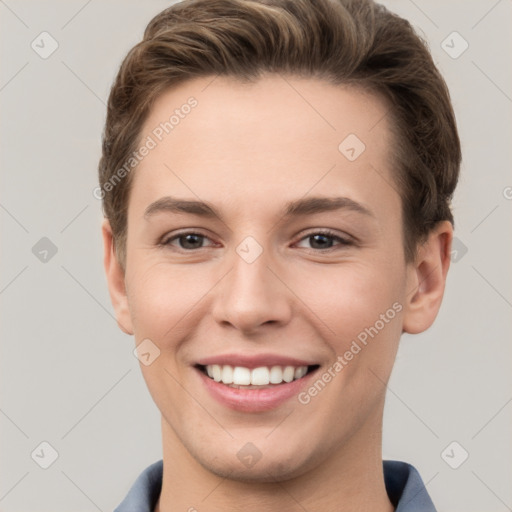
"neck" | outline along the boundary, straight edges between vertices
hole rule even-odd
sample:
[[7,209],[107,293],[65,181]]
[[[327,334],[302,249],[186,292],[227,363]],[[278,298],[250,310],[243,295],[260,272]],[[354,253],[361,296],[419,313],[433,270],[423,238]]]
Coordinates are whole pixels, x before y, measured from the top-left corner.
[[154,512],[188,511],[193,512],[229,512],[233,511],[256,512],[263,510],[277,510],[319,512],[340,512],[357,511],[393,512],[394,508],[388,498],[384,483],[381,449],[381,428],[364,432],[364,427],[352,437],[348,446],[330,456],[313,468],[297,477],[279,482],[243,482],[220,477],[206,469],[193,459],[166,422],[162,419],[163,449],[163,478],[161,495]]

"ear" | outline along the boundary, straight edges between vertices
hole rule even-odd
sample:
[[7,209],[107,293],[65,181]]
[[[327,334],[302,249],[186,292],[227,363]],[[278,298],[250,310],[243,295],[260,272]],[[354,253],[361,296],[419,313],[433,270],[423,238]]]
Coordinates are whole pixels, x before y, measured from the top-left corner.
[[126,292],[124,271],[119,263],[115,252],[114,241],[109,221],[105,218],[102,225],[102,232],[104,247],[104,265],[110,296],[115,312],[118,325],[122,331],[133,336],[133,330]]
[[450,258],[453,235],[453,225],[448,221],[442,221],[430,232],[426,241],[419,246],[416,261],[410,264],[408,271],[407,295],[405,303],[403,322],[403,331],[412,334],[423,332],[431,326],[437,316],[443,297],[447,274],[450,264]]

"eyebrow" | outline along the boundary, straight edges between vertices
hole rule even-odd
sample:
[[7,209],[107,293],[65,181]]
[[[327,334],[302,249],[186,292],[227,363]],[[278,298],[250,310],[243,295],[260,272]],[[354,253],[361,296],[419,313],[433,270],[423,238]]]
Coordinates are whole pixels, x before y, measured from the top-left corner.
[[[284,210],[283,217],[295,217],[337,210],[348,210],[372,217],[376,217],[368,208],[357,202],[347,197],[324,197],[320,196],[300,199],[286,203]],[[153,202],[145,209],[144,218],[148,218],[159,213],[186,213],[200,216],[206,218],[212,218],[216,217],[223,220],[222,215],[212,206],[206,202],[200,201],[179,199],[169,196],[165,196]]]

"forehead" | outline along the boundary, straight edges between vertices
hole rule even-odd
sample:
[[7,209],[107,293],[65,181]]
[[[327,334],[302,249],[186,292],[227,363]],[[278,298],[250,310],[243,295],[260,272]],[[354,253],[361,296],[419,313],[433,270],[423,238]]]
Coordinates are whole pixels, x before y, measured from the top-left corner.
[[[193,131],[201,137],[200,142],[215,142],[211,149],[218,145],[215,136],[222,138],[225,145],[231,141],[233,145],[244,142],[252,148],[255,143],[262,142],[284,148],[287,141],[310,140],[318,145],[318,136],[325,137],[325,145],[332,143],[337,150],[336,142],[349,133],[353,133],[374,146],[389,131],[385,116],[390,107],[376,94],[355,86],[335,85],[319,79],[294,77],[274,74],[267,74],[254,82],[245,83],[230,77],[206,77],[186,82],[161,94],[154,103],[141,131],[142,135],[161,132],[162,137],[172,144],[171,139],[180,141],[180,135],[187,136],[187,125],[193,124]],[[276,141],[274,134],[281,128],[287,128]],[[191,101],[196,106],[189,108]]]
[[396,195],[390,163],[392,141],[386,114],[388,107],[380,97],[358,88],[335,85],[319,80],[267,74],[252,84],[226,77],[206,77],[186,82],[160,95],[154,104],[140,134],[140,144],[150,143],[151,149],[138,165],[134,176],[132,193],[146,204],[168,191],[171,195],[199,196],[212,201],[261,200],[295,198],[313,189],[319,193],[331,192],[334,186],[363,202],[376,193]]

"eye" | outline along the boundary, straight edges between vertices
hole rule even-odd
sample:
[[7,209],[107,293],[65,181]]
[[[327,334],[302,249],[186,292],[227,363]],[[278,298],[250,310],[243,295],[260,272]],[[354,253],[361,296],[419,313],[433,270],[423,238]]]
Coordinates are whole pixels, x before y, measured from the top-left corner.
[[307,235],[300,240],[299,243],[305,241],[311,244],[311,249],[322,250],[327,250],[334,249],[334,243],[337,242],[339,246],[346,246],[353,245],[352,241],[346,238],[340,236],[331,231],[327,230],[323,230],[321,231],[313,232]]
[[[302,238],[296,245],[300,247],[300,244],[309,243],[312,250],[319,251],[328,251],[336,248],[337,245],[343,247],[353,245],[353,242],[347,238],[344,238],[329,230],[323,230],[310,233]],[[161,245],[168,246],[188,252],[207,247],[211,247],[217,245],[206,236],[197,232],[189,231],[176,234],[162,241]],[[203,245],[206,241],[210,242],[207,246]]]
[[[162,242],[162,245],[167,246],[172,246],[186,251],[190,251],[203,248],[203,242],[210,239],[206,236],[196,232],[182,232],[167,239]],[[215,245],[212,242],[210,245],[211,246]]]

